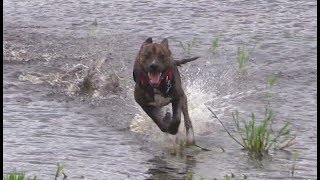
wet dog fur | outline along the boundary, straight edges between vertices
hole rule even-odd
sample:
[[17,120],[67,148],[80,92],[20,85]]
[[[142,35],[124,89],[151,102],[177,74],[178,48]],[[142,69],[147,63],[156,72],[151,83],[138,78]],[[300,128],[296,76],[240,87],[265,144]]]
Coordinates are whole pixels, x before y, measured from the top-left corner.
[[[173,135],[177,134],[181,120],[181,114],[183,112],[187,138],[187,144],[190,145],[195,144],[193,127],[189,116],[188,109],[187,98],[181,84],[181,78],[178,69],[180,65],[197,59],[198,57],[177,61],[179,60],[173,60],[167,39],[163,39],[161,43],[153,43],[152,38],[148,38],[142,45],[136,58],[134,63],[133,74],[134,81],[136,82],[134,92],[134,99],[163,132],[169,133]],[[170,103],[172,104],[172,114],[169,112],[164,113],[161,109]]]

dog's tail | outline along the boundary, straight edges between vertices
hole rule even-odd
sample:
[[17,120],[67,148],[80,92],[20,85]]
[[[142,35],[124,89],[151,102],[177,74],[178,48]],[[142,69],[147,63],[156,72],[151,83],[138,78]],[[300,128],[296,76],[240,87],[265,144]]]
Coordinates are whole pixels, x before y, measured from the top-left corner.
[[190,58],[178,60],[174,60],[174,64],[177,66],[181,66],[181,65],[195,60],[199,58],[201,56],[197,56],[197,57]]

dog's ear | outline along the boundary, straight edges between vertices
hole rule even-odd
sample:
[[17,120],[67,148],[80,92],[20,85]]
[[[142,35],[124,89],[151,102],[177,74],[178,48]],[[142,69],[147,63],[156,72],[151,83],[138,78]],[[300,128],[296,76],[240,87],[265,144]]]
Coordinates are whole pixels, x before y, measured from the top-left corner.
[[161,43],[163,45],[167,48],[169,48],[168,42],[167,38],[164,38]]
[[146,39],[141,46],[142,47],[140,48],[141,50],[144,45],[153,43],[153,41],[151,37],[150,37]]
[[149,37],[149,38],[145,40],[144,44],[148,44],[153,43],[153,41],[151,37]]

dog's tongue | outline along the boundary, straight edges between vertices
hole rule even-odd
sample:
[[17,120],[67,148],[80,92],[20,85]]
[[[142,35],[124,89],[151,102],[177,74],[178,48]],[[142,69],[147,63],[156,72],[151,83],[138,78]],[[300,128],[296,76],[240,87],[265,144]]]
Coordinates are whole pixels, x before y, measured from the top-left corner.
[[160,79],[161,73],[157,72],[149,72],[148,75],[150,82],[150,84],[155,85],[159,85],[160,83]]

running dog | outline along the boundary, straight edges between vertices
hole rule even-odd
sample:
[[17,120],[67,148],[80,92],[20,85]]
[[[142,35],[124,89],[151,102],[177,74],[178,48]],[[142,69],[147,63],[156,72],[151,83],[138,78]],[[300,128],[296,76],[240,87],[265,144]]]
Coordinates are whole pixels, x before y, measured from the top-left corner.
[[[135,100],[141,107],[163,132],[169,133],[173,135],[177,134],[181,120],[181,114],[183,112],[188,145],[193,145],[195,144],[193,127],[188,112],[187,98],[181,84],[181,78],[178,70],[178,66],[197,59],[200,57],[189,58],[191,59],[173,60],[167,39],[163,39],[161,43],[153,43],[152,38],[148,38],[142,45],[134,63],[133,74],[133,78],[136,83],[134,93]],[[162,108],[170,103],[172,104],[172,116],[170,112],[163,113]]]

